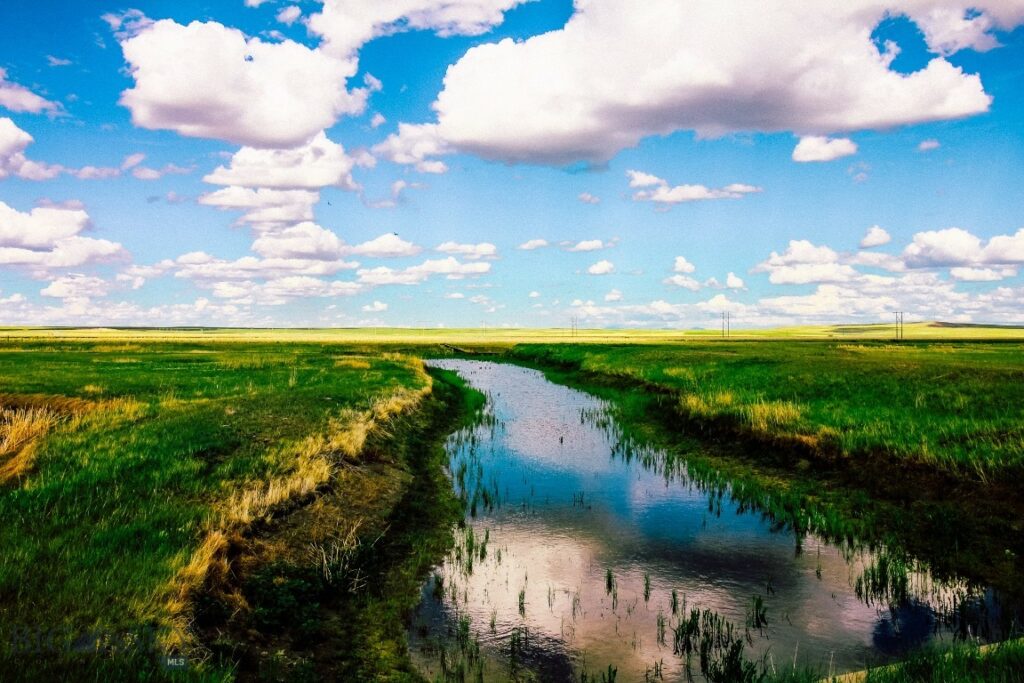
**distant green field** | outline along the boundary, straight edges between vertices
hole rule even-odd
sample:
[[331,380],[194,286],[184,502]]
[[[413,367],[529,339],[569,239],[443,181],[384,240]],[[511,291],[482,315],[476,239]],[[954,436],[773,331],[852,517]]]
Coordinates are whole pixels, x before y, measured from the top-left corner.
[[[251,329],[239,328],[0,328],[0,339],[45,338],[142,340],[276,341],[342,343],[427,344],[497,344],[504,345],[520,343],[670,343],[701,339],[718,339],[723,335],[720,329],[689,330],[675,329],[580,329],[575,331],[565,328],[362,328],[320,328],[298,329],[262,328]],[[880,323],[860,325],[831,325],[752,329],[731,329],[730,339],[895,339],[895,324]],[[904,330],[906,340],[1024,340],[1024,327],[973,325],[933,322],[907,323]]]

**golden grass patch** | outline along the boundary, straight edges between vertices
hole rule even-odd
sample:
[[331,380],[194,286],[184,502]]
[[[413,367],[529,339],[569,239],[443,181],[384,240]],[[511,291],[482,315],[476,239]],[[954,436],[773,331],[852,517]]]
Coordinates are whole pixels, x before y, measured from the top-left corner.
[[63,423],[74,430],[87,415],[117,416],[133,418],[141,412],[143,406],[132,399],[122,398],[99,402],[95,402],[69,397],[56,396],[48,397],[31,395],[27,396],[0,397],[0,486],[24,476],[32,469],[38,451],[38,439],[51,431],[58,425]]
[[663,372],[666,376],[689,381],[696,381],[696,376],[693,370],[688,367],[668,367],[663,370]]
[[48,432],[60,420],[61,414],[51,409],[34,407],[4,410],[0,410],[0,486],[28,472],[34,460],[35,452],[35,438]]
[[367,360],[356,357],[339,357],[334,360],[334,367],[357,369],[370,369],[371,365]]

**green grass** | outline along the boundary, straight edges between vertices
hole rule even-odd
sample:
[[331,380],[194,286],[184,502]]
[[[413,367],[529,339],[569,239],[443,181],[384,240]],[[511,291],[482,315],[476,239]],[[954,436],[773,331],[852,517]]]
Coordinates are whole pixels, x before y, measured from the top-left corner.
[[1018,683],[1024,680],[1024,640],[1014,640],[989,646],[980,646],[974,643],[961,643],[945,648],[924,648],[912,654],[903,662],[893,665],[883,666],[834,677],[812,670],[802,670],[767,673],[763,683],[1006,683]]
[[[1024,680],[1024,642],[1018,640],[999,644],[983,649],[973,644],[961,644],[947,650],[925,650],[912,654],[907,661],[895,666],[869,670],[861,680],[865,683],[942,683],[958,681],[970,681],[974,683],[1016,683]],[[849,680],[843,683],[856,683]]]
[[[203,585],[201,569],[223,555],[229,534],[244,533],[269,515],[307,501],[329,481],[354,487],[334,502],[352,515],[379,515],[372,533],[395,526],[364,560],[381,584],[335,612],[332,650],[353,658],[325,665],[355,678],[415,678],[403,656],[402,614],[414,603],[423,572],[451,540],[436,520],[459,507],[440,471],[443,452],[405,457],[398,445],[427,428],[381,430],[380,441],[366,440],[365,433],[429,382],[412,356],[485,350],[508,354],[497,358],[544,367],[575,383],[613,386],[624,407],[638,393],[633,421],[658,419],[682,445],[704,431],[726,446],[689,464],[691,476],[803,531],[850,538],[896,526],[903,509],[933,492],[906,486],[905,472],[938,472],[942,481],[967,482],[921,508],[922,527],[906,516],[907,534],[945,540],[943,525],[972,530],[956,514],[957,496],[995,486],[1011,516],[1021,509],[1016,483],[1024,472],[1024,343],[1020,329],[907,325],[907,337],[930,341],[890,343],[888,326],[830,327],[744,332],[744,340],[722,340],[707,332],[585,330],[575,339],[562,330],[0,330],[0,670],[54,679],[67,672],[64,648],[79,636],[99,634],[110,657],[87,659],[89,678],[175,678],[151,666],[145,639],[171,644],[182,629],[183,588]],[[896,675],[889,669],[872,672],[867,681],[1016,680],[1022,649],[1018,644],[978,657],[968,647],[949,655],[922,653]],[[332,601],[330,583],[278,568],[242,577],[259,619],[273,623],[280,585],[293,586],[312,614]],[[905,499],[886,512],[873,504],[871,487],[830,488],[811,476],[820,466],[880,480]],[[1019,561],[996,540],[950,554],[952,571],[974,562],[1019,575]],[[190,670],[189,679],[230,680],[245,635],[238,628],[206,666]],[[286,639],[279,675],[316,677],[318,653]],[[1011,539],[1019,521],[976,516],[975,522]],[[362,458],[365,444],[372,450],[397,448],[383,463]],[[737,439],[755,445],[733,460],[724,454]],[[758,472],[750,466],[750,453],[774,467]],[[457,391],[458,380],[444,376],[445,391]],[[17,654],[10,642],[36,649]],[[253,596],[273,587],[263,604]]]
[[[31,633],[31,646],[59,650],[80,636],[97,633],[116,639],[151,628],[163,640],[173,624],[177,585],[210,533],[240,520],[235,509],[240,491],[261,491],[266,482],[297,477],[312,435],[327,435],[314,445],[338,445],[339,453],[320,453],[325,459],[347,457],[339,437],[354,419],[387,399],[424,387],[428,381],[417,361],[402,356],[353,355],[317,345],[219,345],[50,343],[25,342],[0,346],[0,405],[9,407],[21,404],[71,406],[74,412],[38,439],[29,471],[0,485],[0,621],[4,645]],[[0,670],[10,670],[40,657],[18,658],[11,648],[1,647]]]
[[881,456],[896,462],[919,464],[968,479],[1012,481],[1024,471],[1024,344],[972,342],[912,343],[793,341],[726,342],[697,341],[670,345],[519,345],[510,353],[514,359],[634,384],[666,393],[676,401],[680,416],[709,429],[728,431],[818,454],[834,454],[848,459],[851,465],[868,456]]

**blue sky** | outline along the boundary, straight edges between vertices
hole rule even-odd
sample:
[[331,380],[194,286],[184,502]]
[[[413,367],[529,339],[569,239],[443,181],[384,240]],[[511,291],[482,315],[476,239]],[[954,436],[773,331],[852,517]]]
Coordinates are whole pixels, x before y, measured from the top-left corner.
[[1024,323],[1024,192],[1024,3],[1018,1],[856,0],[839,12],[816,2],[774,3],[595,0],[400,0],[387,4],[365,0],[90,3],[13,0],[0,6],[0,70],[0,324],[565,326],[574,315],[586,326],[705,327],[729,310],[737,326],[889,320],[900,309],[911,319]]

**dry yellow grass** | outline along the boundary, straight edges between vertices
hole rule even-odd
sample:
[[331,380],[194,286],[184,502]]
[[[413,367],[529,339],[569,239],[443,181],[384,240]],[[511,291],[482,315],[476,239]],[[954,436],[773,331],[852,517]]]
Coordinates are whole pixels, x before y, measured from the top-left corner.
[[357,369],[369,369],[371,366],[369,362],[361,358],[356,358],[338,357],[334,363],[335,367],[341,367]]
[[168,625],[163,644],[168,651],[182,651],[188,648],[192,642],[190,635],[192,619],[191,600],[196,591],[203,586],[211,571],[219,564],[226,573],[227,569],[226,551],[228,547],[228,538],[223,532],[211,531],[192,555],[186,565],[180,570],[169,588],[165,608],[168,615]]
[[702,419],[713,419],[728,415],[738,420],[742,425],[759,434],[772,434],[776,435],[790,432],[798,423],[802,414],[801,408],[792,402],[784,401],[770,401],[759,399],[746,403],[739,402],[732,391],[719,391],[712,393],[702,394],[688,393],[680,397],[680,407],[688,415]]
[[22,406],[5,408],[0,404],[0,486],[24,476],[31,470],[37,454],[39,438],[48,433],[59,424],[64,423],[74,430],[86,415],[133,417],[141,410],[141,405],[130,399],[119,398],[101,402],[93,402],[59,396],[55,397],[21,397]]
[[60,414],[53,410],[43,407],[32,407],[15,409],[0,410],[0,485],[24,475],[30,470],[35,454],[35,439],[50,430],[60,419]]
[[740,412],[749,426],[755,430],[761,432],[774,431],[791,425],[800,419],[801,412],[800,408],[791,402],[759,400],[753,403],[744,405],[740,408]]

